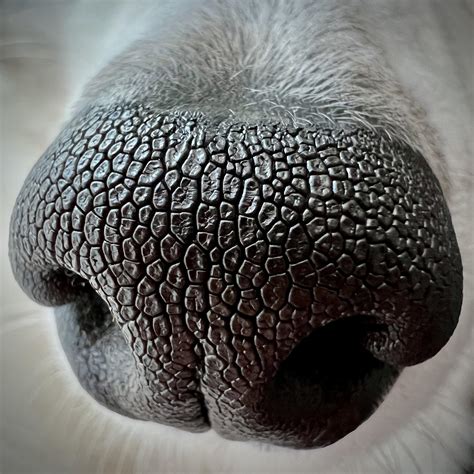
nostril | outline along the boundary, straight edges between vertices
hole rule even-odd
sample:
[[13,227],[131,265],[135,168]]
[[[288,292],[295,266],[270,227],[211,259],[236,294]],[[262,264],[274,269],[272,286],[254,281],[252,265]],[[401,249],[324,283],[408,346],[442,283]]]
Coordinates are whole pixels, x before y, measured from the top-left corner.
[[398,368],[377,359],[366,347],[368,338],[387,332],[386,325],[376,323],[374,318],[367,316],[355,316],[330,323],[316,330],[300,342],[281,365],[272,380],[267,384],[260,407],[263,421],[272,425],[273,429],[296,434],[298,447],[322,446],[333,442],[352,431],[373,413],[399,374]]
[[76,291],[70,302],[56,307],[54,311],[58,336],[71,368],[83,388],[97,401],[112,410],[133,418],[142,418],[137,400],[131,400],[137,384],[135,364],[132,353],[128,343],[114,319],[109,306],[86,281],[76,275],[70,275],[66,270],[62,278],[69,279],[71,287]]
[[325,388],[338,390],[353,386],[353,384],[360,382],[374,370],[380,369],[385,363],[373,356],[365,346],[368,334],[387,332],[387,326],[375,322],[374,318],[362,316],[355,316],[330,323],[316,330],[297,345],[290,355],[282,364],[274,380],[275,388],[284,386],[286,382],[295,383],[302,386],[312,386],[316,384]]
[[[82,306],[83,310],[77,314],[76,321],[80,331],[86,334],[91,340],[95,340],[101,337],[109,328],[115,324],[110,310],[106,303],[96,292],[87,281],[67,270],[64,273],[64,277],[69,280],[69,284],[75,291],[73,301],[76,306]],[[61,337],[61,330],[64,319],[71,318],[70,313],[62,318],[57,318],[57,325]],[[64,347],[67,354],[68,347]],[[57,309],[56,313],[62,310]]]

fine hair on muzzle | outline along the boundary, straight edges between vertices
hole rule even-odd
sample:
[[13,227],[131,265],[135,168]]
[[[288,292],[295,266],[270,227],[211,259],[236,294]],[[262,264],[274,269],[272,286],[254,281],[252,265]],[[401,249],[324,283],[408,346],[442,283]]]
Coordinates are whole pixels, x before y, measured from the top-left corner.
[[280,122],[219,120],[197,111],[159,111],[145,103],[132,102],[105,106],[87,106],[71,121],[31,171],[18,198],[11,221],[10,254],[13,271],[24,291],[40,304],[57,306],[56,317],[61,343],[80,382],[92,396],[111,409],[131,417],[153,421],[196,432],[212,428],[226,438],[259,441],[297,448],[318,447],[333,443],[355,429],[374,412],[404,367],[422,362],[436,354],[448,340],[457,324],[462,298],[462,266],[451,219],[439,183],[420,153],[402,140],[362,127],[315,125],[294,128]]

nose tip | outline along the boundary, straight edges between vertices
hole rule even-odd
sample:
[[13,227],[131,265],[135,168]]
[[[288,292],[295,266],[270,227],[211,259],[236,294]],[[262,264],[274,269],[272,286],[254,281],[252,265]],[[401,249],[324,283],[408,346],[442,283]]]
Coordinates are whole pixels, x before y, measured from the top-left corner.
[[[203,416],[203,398],[211,426],[226,437],[258,440],[296,447],[313,447],[332,443],[358,426],[374,410],[402,367],[422,362],[437,353],[455,330],[462,299],[462,266],[454,232],[440,186],[422,156],[408,145],[367,130],[291,129],[283,125],[210,123],[202,114],[179,113],[163,116],[143,107],[117,108],[94,109],[75,120],[33,169],[17,201],[11,227],[10,252],[13,270],[20,284],[35,300],[58,305],[76,298],[71,272],[87,280],[106,302],[130,346],[136,364],[144,412],[139,416],[182,427],[185,414],[195,426]],[[189,417],[181,408],[190,405]]]

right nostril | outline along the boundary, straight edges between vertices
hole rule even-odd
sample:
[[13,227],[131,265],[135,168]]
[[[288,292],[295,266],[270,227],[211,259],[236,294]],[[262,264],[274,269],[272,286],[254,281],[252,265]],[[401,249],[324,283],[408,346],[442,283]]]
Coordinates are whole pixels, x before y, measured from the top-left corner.
[[276,431],[280,430],[295,434],[298,439],[297,447],[322,446],[333,442],[353,430],[372,414],[398,375],[399,369],[377,359],[366,347],[367,339],[376,334],[387,332],[386,325],[376,323],[372,317],[364,316],[356,316],[336,321],[318,329],[301,341],[282,364],[276,374],[266,388],[260,408],[264,422],[271,424]]
[[317,384],[328,389],[339,389],[344,388],[360,381],[374,369],[380,368],[384,363],[375,358],[365,347],[365,342],[369,334],[387,332],[387,327],[382,324],[377,324],[373,317],[355,316],[330,323],[316,330],[312,334],[301,341],[282,364],[274,380],[276,384],[282,385],[283,380],[289,381],[293,380],[300,385],[313,385]]

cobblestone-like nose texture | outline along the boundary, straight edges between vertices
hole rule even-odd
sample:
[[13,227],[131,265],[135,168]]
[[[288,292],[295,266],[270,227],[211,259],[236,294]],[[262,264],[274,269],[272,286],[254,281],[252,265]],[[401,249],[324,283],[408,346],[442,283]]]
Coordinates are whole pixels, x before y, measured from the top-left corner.
[[[374,391],[374,379],[364,383],[366,374],[343,389],[348,393],[340,397],[335,388],[305,410],[286,407],[281,385],[294,384],[287,392],[323,386],[320,378],[303,386],[295,381],[301,364],[311,366],[310,357],[325,357],[308,346],[322,348],[327,340],[335,342],[327,349],[333,358],[355,340],[392,377],[401,366],[419,363],[435,354],[446,343],[456,326],[462,299],[462,268],[451,220],[438,183],[422,157],[408,147],[365,130],[289,129],[281,125],[213,124],[200,114],[186,113],[159,115],[143,106],[118,106],[107,109],[92,109],[71,123],[34,167],[18,198],[11,223],[10,256],[16,279],[31,297],[42,304],[61,305],[77,299],[77,275],[86,280],[105,302],[129,344],[145,398],[135,411],[142,417],[194,430],[207,423],[203,402],[211,425],[226,437],[258,439],[293,446],[315,446],[330,443],[357,427],[375,408],[385,387]],[[344,329],[339,349],[337,331],[323,337],[326,326],[363,317],[374,330]]]

